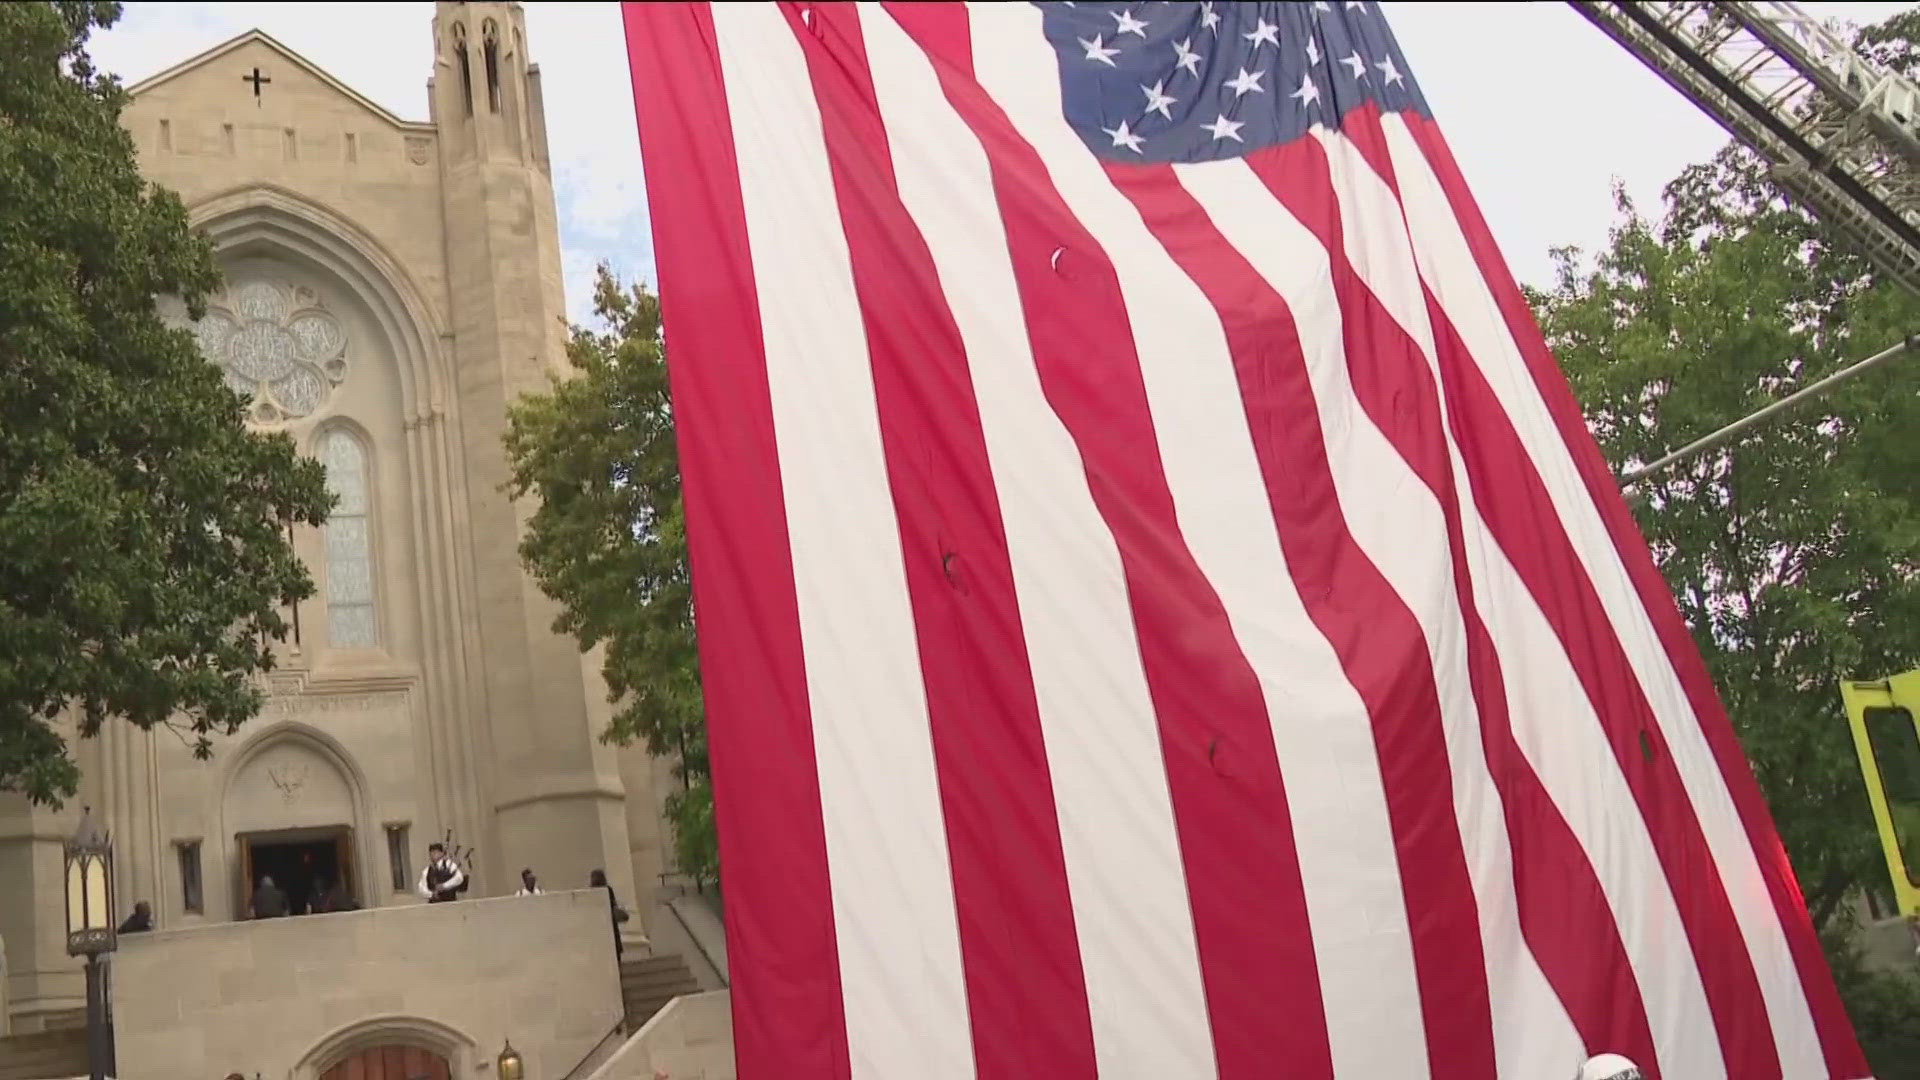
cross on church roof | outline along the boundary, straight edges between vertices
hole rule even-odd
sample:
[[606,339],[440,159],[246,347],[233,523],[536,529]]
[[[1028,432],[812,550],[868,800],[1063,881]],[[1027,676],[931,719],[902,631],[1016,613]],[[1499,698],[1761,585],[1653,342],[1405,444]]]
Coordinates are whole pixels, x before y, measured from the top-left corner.
[[243,75],[241,81],[251,83],[253,90],[253,95],[256,99],[256,105],[258,105],[258,100],[261,96],[261,86],[272,82],[271,78],[262,74],[261,70],[256,66],[249,75]]

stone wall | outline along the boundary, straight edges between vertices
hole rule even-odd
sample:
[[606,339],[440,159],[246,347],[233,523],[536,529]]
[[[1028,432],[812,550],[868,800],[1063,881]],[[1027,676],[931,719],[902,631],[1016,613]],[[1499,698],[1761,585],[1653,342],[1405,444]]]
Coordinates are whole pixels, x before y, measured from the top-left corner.
[[1867,922],[1858,933],[1858,939],[1868,963],[1883,970],[1909,976],[1920,969],[1920,932],[1912,928],[1903,917]]
[[589,1080],[736,1080],[729,991],[719,990],[677,998],[668,1004],[607,1061],[590,1074]]
[[140,1080],[203,1080],[236,1072],[276,1080],[314,1080],[332,1064],[358,1050],[394,1043],[424,1046],[446,1056],[456,1077],[489,1065],[508,1039],[524,1058],[528,1080],[559,1080],[621,1019],[622,1007],[605,897],[596,890],[414,906],[211,926],[125,937],[113,962],[112,993],[118,1061],[139,1063]]

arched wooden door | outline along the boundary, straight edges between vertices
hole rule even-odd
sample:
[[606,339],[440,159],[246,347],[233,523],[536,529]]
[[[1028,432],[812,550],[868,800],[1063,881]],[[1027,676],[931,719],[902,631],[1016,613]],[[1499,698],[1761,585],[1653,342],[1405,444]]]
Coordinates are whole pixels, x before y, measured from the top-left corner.
[[415,1046],[389,1045],[362,1050],[341,1060],[322,1074],[321,1080],[450,1080],[450,1067],[447,1060],[432,1051]]

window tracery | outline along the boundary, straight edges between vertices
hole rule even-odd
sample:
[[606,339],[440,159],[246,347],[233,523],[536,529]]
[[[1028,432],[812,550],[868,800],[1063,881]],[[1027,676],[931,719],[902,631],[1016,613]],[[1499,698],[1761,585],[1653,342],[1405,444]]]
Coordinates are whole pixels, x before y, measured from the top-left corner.
[[254,279],[233,283],[225,293],[210,300],[205,316],[191,325],[203,355],[222,370],[227,385],[250,400],[250,420],[268,425],[308,416],[320,409],[347,375],[346,335],[339,321],[322,307],[313,291]]

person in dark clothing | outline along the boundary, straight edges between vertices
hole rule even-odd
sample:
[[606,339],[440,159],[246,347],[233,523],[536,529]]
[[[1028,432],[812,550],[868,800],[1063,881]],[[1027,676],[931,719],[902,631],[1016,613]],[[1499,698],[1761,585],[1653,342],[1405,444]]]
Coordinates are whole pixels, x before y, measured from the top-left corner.
[[284,892],[277,887],[270,876],[263,876],[251,899],[252,918],[258,919],[287,916],[289,910],[287,897]]
[[338,881],[329,883],[322,878],[316,885],[314,898],[310,904],[309,910],[313,913],[332,913],[359,910],[359,904],[349,895],[343,882]]
[[430,903],[440,903],[458,900],[467,879],[463,870],[456,861],[449,856],[443,844],[436,842],[429,845],[429,863],[423,870],[415,892]]
[[619,927],[630,919],[630,914],[618,903],[616,895],[609,884],[604,871],[596,868],[590,875],[590,887],[602,888],[606,889],[609,900],[611,922],[617,962],[622,958],[624,950]]
[[129,916],[119,927],[117,932],[121,935],[151,931],[153,927],[150,904],[145,900],[136,902],[133,911]]

